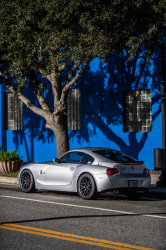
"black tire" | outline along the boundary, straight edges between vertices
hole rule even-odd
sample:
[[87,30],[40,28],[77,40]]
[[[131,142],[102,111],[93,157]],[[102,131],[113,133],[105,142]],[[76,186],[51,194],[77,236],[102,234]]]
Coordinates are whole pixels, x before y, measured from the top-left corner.
[[34,192],[36,191],[35,186],[34,179],[32,173],[28,170],[26,169],[22,171],[20,175],[20,187],[22,191],[27,193]]
[[81,175],[78,181],[77,188],[79,196],[84,199],[88,200],[92,199],[96,199],[97,197],[96,185],[95,182],[93,178],[90,174],[86,173],[82,175]]
[[144,197],[145,192],[141,193],[128,193],[124,194],[129,198],[127,199],[133,200],[134,199],[138,199],[142,197],[143,195]]

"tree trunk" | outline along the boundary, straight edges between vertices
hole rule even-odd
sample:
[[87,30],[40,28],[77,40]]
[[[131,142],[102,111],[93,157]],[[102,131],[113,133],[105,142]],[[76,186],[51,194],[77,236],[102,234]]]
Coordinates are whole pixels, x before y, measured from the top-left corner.
[[54,131],[56,142],[57,157],[59,158],[61,156],[69,150],[69,144],[68,131],[67,120],[67,116],[65,115],[60,114],[56,116],[55,115],[53,121],[52,119],[51,127],[48,128],[50,128]]
[[65,128],[62,124],[60,128],[54,128],[54,131],[56,140],[56,144],[57,156],[58,158],[68,151],[69,149],[69,145],[68,132],[67,128]]

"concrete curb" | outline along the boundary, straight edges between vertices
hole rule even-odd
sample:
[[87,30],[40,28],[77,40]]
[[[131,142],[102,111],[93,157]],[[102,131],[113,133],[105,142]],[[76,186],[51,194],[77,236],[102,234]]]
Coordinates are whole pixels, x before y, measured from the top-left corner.
[[18,179],[13,177],[0,176],[0,183],[4,183],[13,184],[18,184]]

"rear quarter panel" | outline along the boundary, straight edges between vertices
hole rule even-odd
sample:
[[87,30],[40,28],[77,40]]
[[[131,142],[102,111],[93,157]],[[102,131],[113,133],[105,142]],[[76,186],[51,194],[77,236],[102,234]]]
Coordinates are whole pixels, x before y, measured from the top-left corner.
[[95,165],[80,165],[76,168],[75,172],[74,177],[78,180],[81,175],[85,173],[89,173],[94,178],[96,185],[97,191],[99,192],[105,188],[105,183],[110,183],[109,179],[106,173],[106,171],[107,167],[103,166]]
[[80,175],[84,173],[88,173],[92,175],[92,176],[102,174],[106,174],[106,169],[108,169],[104,166],[94,165],[81,165],[81,164],[78,166],[77,167],[74,174],[75,177],[79,177]]

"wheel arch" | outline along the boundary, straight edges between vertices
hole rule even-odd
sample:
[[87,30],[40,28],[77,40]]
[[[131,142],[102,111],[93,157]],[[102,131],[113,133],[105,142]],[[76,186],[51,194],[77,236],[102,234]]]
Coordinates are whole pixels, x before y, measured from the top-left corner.
[[19,172],[20,176],[22,172],[26,170],[30,171],[33,176],[34,176],[32,172],[31,167],[30,169],[27,165],[25,168],[24,166],[21,170],[20,168],[21,171]]
[[91,175],[94,180],[96,186],[96,190],[98,193],[97,182],[95,176],[91,173],[87,171],[86,171],[84,172],[83,172],[78,176],[76,184],[76,190],[78,193],[78,183],[79,179],[83,174],[87,174]]

